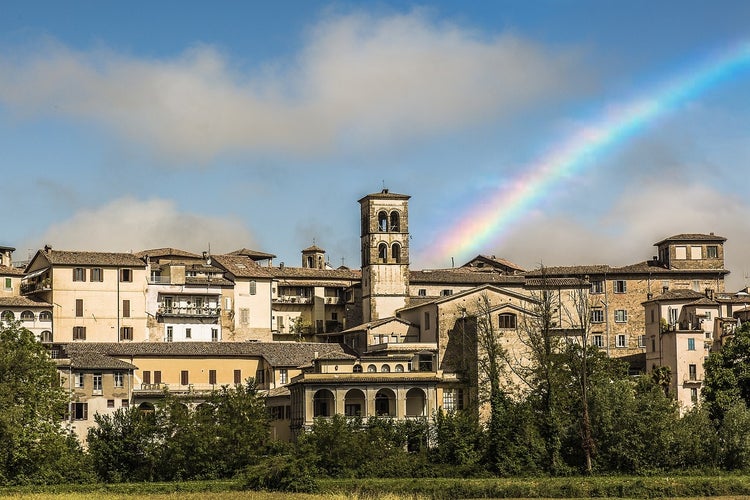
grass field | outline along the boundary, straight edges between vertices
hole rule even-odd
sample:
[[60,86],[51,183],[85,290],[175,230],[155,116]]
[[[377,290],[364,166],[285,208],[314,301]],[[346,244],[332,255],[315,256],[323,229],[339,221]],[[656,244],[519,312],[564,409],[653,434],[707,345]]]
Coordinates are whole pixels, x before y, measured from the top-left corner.
[[239,483],[232,481],[217,481],[170,483],[144,483],[65,485],[41,487],[0,488],[0,498],[31,500],[99,500],[147,498],[155,500],[168,499],[191,500],[340,500],[348,499],[369,500],[448,500],[470,498],[676,498],[704,498],[725,499],[750,498],[750,476],[736,475],[686,475],[682,476],[627,477],[619,476],[549,478],[516,478],[470,479],[445,478],[337,480],[321,480],[319,494],[304,494],[239,491]]

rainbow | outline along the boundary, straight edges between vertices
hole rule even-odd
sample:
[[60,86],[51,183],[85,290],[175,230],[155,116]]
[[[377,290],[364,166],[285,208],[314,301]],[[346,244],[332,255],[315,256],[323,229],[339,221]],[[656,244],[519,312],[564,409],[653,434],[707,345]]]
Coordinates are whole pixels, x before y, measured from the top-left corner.
[[511,228],[512,224],[524,216],[553,188],[566,179],[583,171],[592,164],[597,155],[626,140],[683,103],[730,77],[750,63],[750,41],[744,41],[725,50],[690,71],[659,86],[655,91],[631,100],[623,105],[608,107],[594,120],[578,129],[565,140],[525,167],[522,174],[498,187],[459,216],[447,231],[438,236],[438,241],[428,246],[433,257],[441,259],[448,257],[468,258],[490,243],[497,243]]

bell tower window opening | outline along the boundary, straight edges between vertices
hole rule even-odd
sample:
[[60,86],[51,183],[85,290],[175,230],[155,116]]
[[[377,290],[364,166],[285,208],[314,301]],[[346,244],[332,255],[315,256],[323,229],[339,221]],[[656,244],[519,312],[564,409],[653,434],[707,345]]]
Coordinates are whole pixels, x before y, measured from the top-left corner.
[[400,216],[399,212],[395,211],[393,211],[390,215],[390,231],[395,232],[400,232]]
[[401,261],[401,252],[400,245],[397,243],[393,243],[391,249],[391,256],[392,260],[396,263],[400,263]]
[[388,247],[386,243],[380,243],[378,247],[378,258],[380,263],[384,263],[387,262]]
[[388,216],[386,212],[381,210],[378,214],[378,228],[379,232],[387,232],[388,230]]

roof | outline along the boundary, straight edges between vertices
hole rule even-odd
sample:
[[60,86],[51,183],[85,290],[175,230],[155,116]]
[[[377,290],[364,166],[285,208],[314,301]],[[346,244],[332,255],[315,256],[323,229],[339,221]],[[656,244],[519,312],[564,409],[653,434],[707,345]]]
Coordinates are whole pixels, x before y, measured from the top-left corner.
[[418,284],[457,284],[476,285],[489,283],[500,284],[512,284],[523,285],[525,281],[524,277],[520,275],[507,275],[496,272],[484,272],[469,270],[473,268],[453,268],[451,269],[445,269],[409,271],[409,281],[411,285]]
[[348,354],[340,344],[309,343],[297,342],[137,342],[131,343],[80,343],[66,344],[66,352],[95,352],[115,357],[211,357],[263,357],[271,366],[284,366],[295,367],[309,362],[316,358],[329,359],[352,359],[356,357]]
[[175,257],[197,259],[202,259],[202,255],[197,254],[184,250],[167,247],[166,248],[150,249],[137,252],[134,255],[142,259],[147,257],[152,258],[158,258]]
[[664,301],[683,301],[690,300],[694,301],[706,297],[703,293],[698,292],[688,289],[676,289],[672,290],[669,290],[644,302],[642,304]]
[[379,199],[395,199],[406,200],[411,199],[409,195],[398,194],[396,193],[392,193],[387,189],[384,188],[381,192],[369,194],[358,200],[359,204],[366,200],[374,198]]
[[251,258],[245,255],[240,255],[229,254],[225,255],[217,255],[212,257],[214,262],[237,278],[271,278],[272,276],[268,269],[260,266]]
[[185,279],[185,285],[200,285],[223,286],[232,286],[235,284],[233,282],[223,277],[205,277],[207,276],[198,277],[187,276]]
[[578,277],[556,277],[526,277],[525,286],[537,288],[554,287],[579,287],[583,286],[587,287],[591,284],[589,282]]
[[493,256],[480,255],[476,257],[462,266],[463,267],[472,267],[469,265],[473,262],[478,261],[488,262],[487,263],[493,266],[497,266],[506,267],[518,271],[523,272],[525,270],[516,264],[507,260]]
[[309,247],[302,250],[302,252],[306,252],[304,253],[310,252],[325,253],[325,250],[315,245],[313,245]]
[[690,242],[725,242],[726,238],[720,236],[714,235],[714,233],[707,234],[693,233],[684,233],[682,234],[678,234],[664,239],[654,244],[654,246],[660,246],[665,243]]
[[134,369],[138,368],[134,365],[103,353],[92,350],[69,348],[74,344],[70,344],[65,350],[69,358],[65,358],[56,360],[57,366],[64,365],[76,369],[101,369],[126,370]]
[[131,253],[98,252],[80,251],[66,251],[60,250],[47,249],[38,251],[53,265],[58,265],[62,266],[71,265],[123,266],[130,267],[140,267],[145,268],[145,263],[135,255]]
[[11,296],[7,297],[0,297],[0,307],[44,307],[51,308],[52,304],[45,301],[25,296]]
[[260,260],[266,260],[276,258],[276,255],[244,248],[228,253],[228,255],[238,255],[248,257],[255,261]]
[[294,278],[306,278],[312,280],[329,280],[336,279],[340,280],[357,281],[361,280],[361,273],[359,270],[341,269],[323,269],[281,266],[268,268],[273,277],[280,280]]
[[0,275],[23,276],[24,274],[24,269],[8,266],[0,265]]
[[553,266],[535,270],[526,273],[526,276],[542,276],[543,274],[552,277],[571,277],[594,276],[607,274],[616,275],[642,275],[646,274],[653,275],[669,275],[702,274],[728,274],[730,271],[723,269],[669,269],[665,267],[659,261],[649,260],[628,265],[617,267],[606,265]]
[[407,326],[413,326],[411,322],[402,319],[397,317],[387,317],[358,325],[341,331],[336,333],[341,334],[359,332],[364,331],[378,327],[391,322],[398,322],[403,324]]

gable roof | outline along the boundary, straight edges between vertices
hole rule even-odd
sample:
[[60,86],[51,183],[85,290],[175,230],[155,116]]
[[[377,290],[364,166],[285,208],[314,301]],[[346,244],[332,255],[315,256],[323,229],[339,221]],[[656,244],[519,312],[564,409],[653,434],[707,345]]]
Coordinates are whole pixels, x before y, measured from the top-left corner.
[[204,256],[191,252],[173,248],[167,247],[163,248],[144,250],[137,252],[134,255],[142,259],[147,257],[152,258],[171,258],[176,257],[181,258],[200,259]]
[[276,255],[259,251],[243,248],[229,253],[228,255],[236,255],[248,257],[255,261],[260,260],[267,260],[271,259],[276,258]]
[[244,255],[236,255],[229,254],[225,255],[217,255],[212,257],[213,262],[237,278],[271,278],[272,276],[268,269],[262,267],[249,257]]
[[471,264],[478,262],[489,264],[492,267],[508,268],[513,271],[525,272],[525,270],[516,264],[505,259],[494,257],[496,256],[488,256],[480,254],[468,262],[461,266],[462,268],[471,267],[476,267]]
[[654,246],[660,246],[666,243],[691,242],[725,242],[727,238],[715,235],[712,233],[708,234],[692,233],[685,233],[681,234],[678,234],[664,239],[654,244]]
[[27,271],[36,260],[40,256],[46,259],[51,265],[66,266],[78,265],[112,267],[118,266],[129,267],[145,268],[145,262],[133,254],[129,253],[103,252],[77,251],[69,251],[48,249],[38,250],[36,255],[28,265]]

